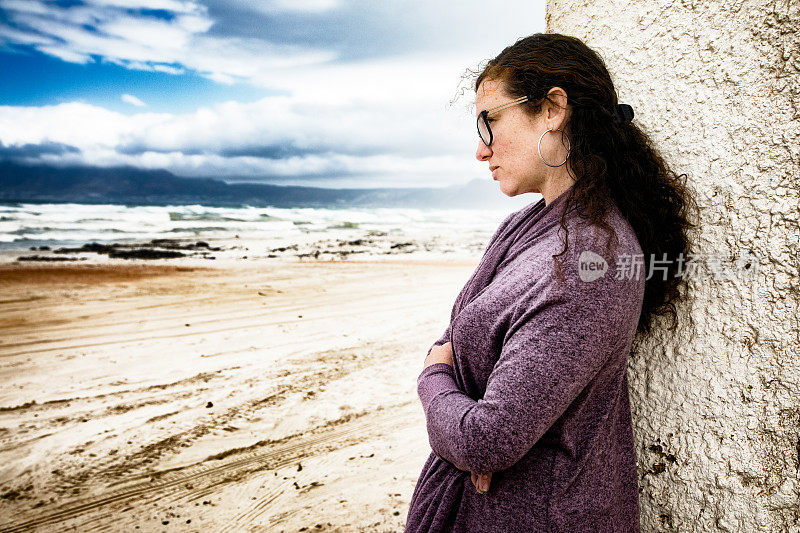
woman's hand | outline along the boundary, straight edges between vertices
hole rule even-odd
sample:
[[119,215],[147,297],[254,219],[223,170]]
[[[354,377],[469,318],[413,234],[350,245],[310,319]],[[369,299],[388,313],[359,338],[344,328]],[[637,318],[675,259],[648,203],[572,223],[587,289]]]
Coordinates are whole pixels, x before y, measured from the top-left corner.
[[471,473],[471,479],[476,489],[479,493],[484,494],[488,492],[491,479],[492,475],[491,473],[484,475],[478,475],[474,473]]
[[453,351],[451,342],[448,342],[442,345],[434,345],[424,362],[424,368],[436,363],[445,363],[453,366]]
[[[471,480],[476,489],[478,493],[484,494],[488,492],[491,479],[492,475],[491,473],[484,475],[479,475],[473,472],[470,472],[471,476]],[[458,466],[459,465],[453,465],[458,469],[463,471],[467,471],[467,470]]]

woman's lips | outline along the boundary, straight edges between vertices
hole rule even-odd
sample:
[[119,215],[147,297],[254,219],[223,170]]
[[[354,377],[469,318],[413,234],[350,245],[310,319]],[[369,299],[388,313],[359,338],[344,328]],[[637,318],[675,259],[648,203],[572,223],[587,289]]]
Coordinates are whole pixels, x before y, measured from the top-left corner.
[[490,167],[490,170],[492,174],[493,179],[497,181],[496,172],[499,167],[495,166],[496,167]]

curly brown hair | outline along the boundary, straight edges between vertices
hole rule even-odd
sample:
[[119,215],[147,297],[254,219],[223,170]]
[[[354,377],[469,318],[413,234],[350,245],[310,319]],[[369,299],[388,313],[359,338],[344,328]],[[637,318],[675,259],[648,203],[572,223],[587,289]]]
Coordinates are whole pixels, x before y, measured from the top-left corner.
[[[546,95],[551,88],[560,86],[566,93],[572,116],[564,128],[571,141],[568,170],[575,183],[566,199],[560,222],[566,234],[565,214],[572,202],[576,202],[582,215],[609,234],[609,241],[617,236],[604,219],[608,200],[613,200],[635,231],[645,258],[669,261],[667,277],[654,275],[646,281],[643,305],[637,331],[649,332],[655,315],[670,315],[672,331],[677,327],[676,302],[686,297],[684,278],[677,276],[679,257],[686,257],[690,250],[689,231],[697,226],[689,221],[690,209],[698,213],[693,191],[687,183],[687,174],[679,175],[670,168],[647,134],[635,122],[615,120],[614,110],[619,100],[613,83],[602,57],[577,38],[565,35],[539,33],[521,39],[490,60],[478,74],[474,86],[476,93],[484,80],[502,81],[509,96],[530,98],[524,107],[532,114],[538,114],[545,99],[558,105]],[[566,254],[566,238],[563,251],[553,258]]]

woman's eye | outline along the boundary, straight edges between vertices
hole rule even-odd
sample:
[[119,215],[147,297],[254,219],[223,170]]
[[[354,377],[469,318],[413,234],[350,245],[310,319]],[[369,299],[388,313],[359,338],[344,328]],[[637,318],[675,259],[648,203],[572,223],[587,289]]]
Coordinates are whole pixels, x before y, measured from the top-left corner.
[[495,120],[496,119],[488,118],[487,117],[487,122],[490,123],[494,122]]

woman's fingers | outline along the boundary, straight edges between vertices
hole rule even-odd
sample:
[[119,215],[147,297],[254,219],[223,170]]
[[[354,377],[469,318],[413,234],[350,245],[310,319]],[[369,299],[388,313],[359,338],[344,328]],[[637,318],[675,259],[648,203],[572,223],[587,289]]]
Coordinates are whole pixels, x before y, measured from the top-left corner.
[[478,492],[482,494],[488,492],[490,484],[491,478],[492,473],[485,475],[478,475],[472,472],[471,473],[471,479]]
[[[470,472],[471,480],[477,491],[482,494],[488,492],[490,484],[492,474],[491,473],[484,475],[479,475],[473,472]],[[454,464],[454,466],[460,470],[467,471],[467,470],[458,466]]]

